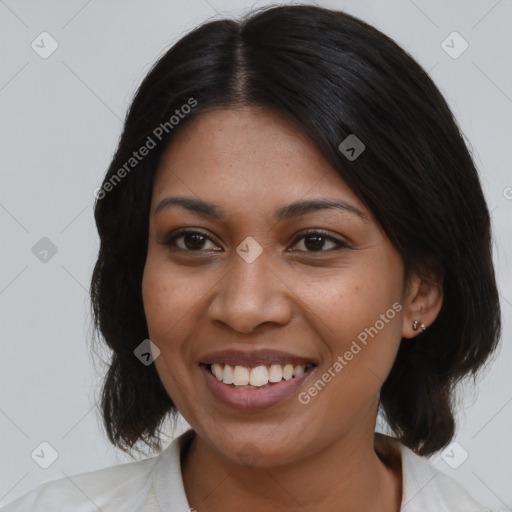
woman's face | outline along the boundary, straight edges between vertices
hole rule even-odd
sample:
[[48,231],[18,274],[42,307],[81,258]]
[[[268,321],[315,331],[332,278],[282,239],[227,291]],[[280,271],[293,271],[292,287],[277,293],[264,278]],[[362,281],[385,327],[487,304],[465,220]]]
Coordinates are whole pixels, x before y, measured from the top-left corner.
[[[268,111],[246,108],[238,110],[215,110],[204,114],[178,134],[164,154],[154,183],[149,228],[149,242],[143,281],[143,298],[150,338],[161,352],[154,362],[162,383],[185,419],[208,445],[231,460],[273,465],[290,462],[317,453],[343,438],[357,442],[373,438],[379,391],[391,368],[401,339],[403,326],[403,266],[401,258],[370,213],[307,137]],[[335,201],[343,205],[338,208],[285,208],[294,203],[319,199]],[[218,216],[204,208],[196,211],[164,200],[179,197],[211,204]],[[163,242],[183,227],[197,233],[181,235],[167,246]],[[248,375],[255,386],[245,387]]]

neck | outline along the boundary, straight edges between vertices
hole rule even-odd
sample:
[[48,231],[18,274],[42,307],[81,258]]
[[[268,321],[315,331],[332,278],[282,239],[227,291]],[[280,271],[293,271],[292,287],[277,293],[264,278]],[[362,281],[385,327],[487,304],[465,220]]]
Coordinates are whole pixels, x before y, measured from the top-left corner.
[[243,504],[243,510],[248,512],[259,511],[265,506],[269,506],[275,512],[293,509],[301,510],[321,510],[327,512],[357,512],[364,510],[375,512],[395,512],[400,509],[402,492],[401,479],[401,469],[395,451],[393,468],[386,466],[376,453],[375,448],[379,447],[379,452],[390,448],[384,437],[371,431],[370,435],[348,435],[328,445],[321,451],[307,458],[291,464],[268,467],[251,467],[243,466],[223,457],[195,434],[182,458],[182,474],[186,493],[191,507],[202,512],[218,512],[227,510],[235,504]]

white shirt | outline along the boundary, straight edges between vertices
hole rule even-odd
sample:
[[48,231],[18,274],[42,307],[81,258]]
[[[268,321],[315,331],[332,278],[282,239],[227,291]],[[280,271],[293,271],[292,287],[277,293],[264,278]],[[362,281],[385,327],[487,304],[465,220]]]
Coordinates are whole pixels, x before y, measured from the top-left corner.
[[[2,509],[2,512],[99,512],[139,512],[187,512],[194,509],[189,505],[185,494],[180,465],[180,455],[182,445],[193,431],[189,430],[176,439],[158,455],[141,461],[131,462],[72,476],[71,481],[66,477],[41,484]],[[452,478],[440,471],[425,458],[419,456],[402,444],[396,442],[401,454],[402,462],[402,482],[403,488],[401,512],[498,512],[479,504]]]

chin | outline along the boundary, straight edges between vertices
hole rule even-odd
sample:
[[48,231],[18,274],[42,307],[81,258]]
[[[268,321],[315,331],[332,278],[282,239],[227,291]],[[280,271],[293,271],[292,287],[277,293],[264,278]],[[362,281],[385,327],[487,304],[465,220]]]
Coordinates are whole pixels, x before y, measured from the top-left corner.
[[209,429],[205,436],[202,429],[198,430],[194,429],[203,440],[218,453],[233,463],[248,467],[261,468],[268,468],[280,466],[292,463],[296,460],[307,456],[309,451],[314,451],[313,445],[315,441],[312,439],[310,445],[305,437],[292,433],[283,425],[279,425],[275,421],[271,424],[259,425],[239,425],[234,427],[230,425],[223,425],[219,422],[213,430]]

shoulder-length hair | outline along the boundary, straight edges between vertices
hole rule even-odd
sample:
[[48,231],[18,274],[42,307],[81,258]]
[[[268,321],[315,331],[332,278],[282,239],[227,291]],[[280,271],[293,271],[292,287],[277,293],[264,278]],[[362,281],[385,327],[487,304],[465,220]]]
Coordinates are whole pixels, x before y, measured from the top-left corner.
[[[475,165],[447,102],[424,69],[389,37],[355,17],[339,11],[314,6],[296,5],[263,8],[240,20],[222,19],[203,24],[184,36],[159,59],[142,82],[129,109],[117,150],[96,199],[94,214],[101,244],[90,287],[95,330],[113,352],[101,393],[101,411],[108,438],[116,446],[127,452],[139,441],[160,450],[159,428],[167,417],[176,417],[176,407],[164,388],[153,365],[145,366],[134,355],[134,351],[149,335],[140,291],[147,250],[149,213],[154,176],[162,153],[177,132],[208,109],[256,106],[270,109],[296,125],[316,144],[330,164],[372,213],[403,258],[406,275],[415,270],[435,271],[443,275],[443,306],[435,322],[413,340],[402,340],[393,368],[381,389],[380,406],[390,429],[402,443],[422,455],[429,455],[448,445],[454,434],[454,386],[466,376],[474,376],[498,344],[501,327],[499,299],[492,260],[490,217]],[[348,159],[339,149],[340,143],[353,134],[366,145],[364,151],[357,159]]]

